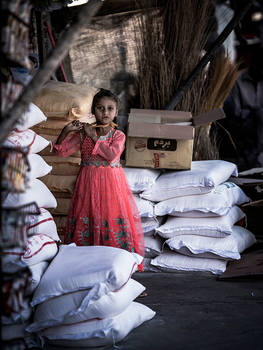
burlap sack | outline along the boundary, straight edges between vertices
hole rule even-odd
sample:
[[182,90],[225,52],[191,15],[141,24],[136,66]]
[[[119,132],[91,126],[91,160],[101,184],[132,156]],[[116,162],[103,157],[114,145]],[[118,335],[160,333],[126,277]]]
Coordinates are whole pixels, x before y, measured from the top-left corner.
[[42,151],[38,152],[38,154],[42,156],[46,155],[50,155],[52,154],[51,151],[51,142],[56,140],[57,136],[53,136],[42,134],[36,133],[41,136],[50,142],[48,146],[43,149]]
[[[44,157],[45,156],[55,156],[55,154],[53,152],[52,154],[51,145],[48,145],[45,149],[38,153],[40,155]],[[55,142],[57,138],[57,136],[53,135],[44,134],[40,133],[37,133],[41,136],[48,140],[48,141]],[[80,163],[81,155],[81,154],[79,150],[70,156],[76,158],[77,158]],[[62,157],[61,157],[62,159],[64,158]],[[65,157],[64,159],[66,159]]]
[[48,164],[52,166],[52,170],[49,175],[67,175],[65,176],[73,175],[77,175],[79,171],[80,167],[80,159],[76,157],[66,157],[66,158],[53,155],[49,156],[45,156],[43,157]]
[[76,175],[63,176],[61,175],[51,175],[49,174],[41,178],[41,180],[49,189],[55,196],[56,192],[60,192],[67,193],[72,195],[73,193],[74,188],[76,180]]
[[67,216],[65,215],[54,215],[53,218],[56,224],[57,228],[65,228],[67,219]]
[[58,215],[67,215],[69,210],[71,199],[72,198],[60,198],[56,197],[57,203],[57,207],[49,210],[50,212],[53,216]]
[[66,215],[54,215],[53,217],[56,224],[57,229],[59,236],[63,243],[65,229],[66,225],[67,217]]
[[57,229],[58,235],[62,242],[64,242],[64,237],[65,229],[66,225],[67,217],[66,215],[53,215],[53,218],[55,222]]
[[98,90],[87,86],[69,83],[50,80],[45,85],[38,96],[33,101],[43,112],[48,118],[64,120],[69,120],[83,117],[91,111],[92,99],[97,91]]
[[69,121],[61,120],[47,119],[47,121],[40,123],[36,125],[32,128],[37,134],[43,134],[53,136],[58,136],[61,132],[65,125],[69,123]]
[[62,243],[64,243],[64,229],[63,228],[59,228],[57,229],[58,235]]

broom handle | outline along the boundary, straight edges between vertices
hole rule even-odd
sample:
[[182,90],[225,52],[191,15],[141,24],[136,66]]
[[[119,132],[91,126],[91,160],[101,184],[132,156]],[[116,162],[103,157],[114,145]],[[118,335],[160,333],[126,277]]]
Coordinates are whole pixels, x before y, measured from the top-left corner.
[[178,90],[175,95],[167,105],[165,108],[167,110],[174,110],[177,104],[179,103],[187,89],[189,89],[197,77],[209,61],[211,57],[219,46],[224,42],[230,33],[236,26],[240,21],[246,13],[252,4],[253,0],[249,0],[242,9],[236,12],[233,17],[224,29],[211,46],[210,50],[204,55],[197,65],[193,70],[187,79],[179,86]]

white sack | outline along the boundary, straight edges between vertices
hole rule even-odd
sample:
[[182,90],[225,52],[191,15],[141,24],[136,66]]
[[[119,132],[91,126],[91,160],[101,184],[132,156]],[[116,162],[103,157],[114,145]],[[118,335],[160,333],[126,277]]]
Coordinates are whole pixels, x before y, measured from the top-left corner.
[[163,243],[160,237],[158,236],[145,236],[145,257],[148,258],[153,258],[161,254],[163,249],[162,250]]
[[74,243],[69,245],[60,245],[58,254],[53,260],[40,282],[38,287],[35,291],[31,305],[34,306],[56,296],[76,291],[76,290],[91,289],[87,296],[87,301],[97,299],[109,291],[113,291],[123,286],[137,269],[137,266],[141,263],[143,259],[140,255],[118,248],[106,246],[76,246]]
[[[16,339],[24,339],[26,335],[25,328],[25,324],[23,323],[16,323],[18,324],[12,323],[14,324],[4,325],[2,323],[1,328],[1,335],[2,341],[8,341]],[[9,349],[4,346],[3,345],[3,349]],[[10,347],[10,349],[15,349],[12,347]],[[19,349],[19,345],[17,348]],[[20,348],[23,349],[23,347]]]
[[125,171],[126,178],[130,188],[133,193],[139,193],[145,190],[148,190],[154,184],[156,180],[159,176],[161,172],[160,170],[147,169],[141,168],[129,168],[123,167],[124,173]]
[[169,239],[165,242],[171,250],[174,250],[182,254],[187,251],[198,257],[199,254],[206,254],[207,258],[215,257],[229,259],[241,259],[240,253],[241,253],[256,242],[256,238],[251,232],[244,228],[239,226],[233,226],[231,235],[229,235],[223,238],[218,238],[201,236],[193,235],[180,235]]
[[49,264],[50,263],[46,261],[42,261],[34,265],[30,265],[29,267],[31,274],[31,276],[29,280],[29,286],[27,290],[27,295],[32,294],[37,287],[43,275]]
[[231,182],[226,182],[217,186],[210,193],[204,194],[178,197],[157,203],[154,208],[155,214],[160,216],[167,215],[183,217],[197,217],[222,216],[227,214],[233,205],[239,205],[251,201],[249,199],[240,187]]
[[36,178],[39,178],[44,176],[51,172],[52,168],[52,166],[48,165],[44,159],[43,157],[42,157],[38,154],[33,153],[28,155],[28,159],[30,167],[30,171],[28,172],[29,176],[29,179],[32,180]]
[[28,265],[34,265],[39,263],[43,261],[48,261],[52,260],[57,253],[58,249],[58,247],[55,241],[49,237],[43,234],[38,234],[32,236],[28,238],[25,252],[21,259]]
[[21,247],[15,247],[13,248],[3,248],[2,253],[1,261],[2,267],[2,272],[5,273],[10,274],[18,272],[26,268],[27,265],[21,260],[21,256],[22,257],[24,253],[24,249]]
[[151,236],[155,234],[156,232],[156,230],[160,225],[163,220],[163,218],[161,217],[141,217],[142,229],[145,236]]
[[23,114],[16,125],[15,124],[15,128],[19,131],[23,131],[28,129],[38,124],[47,120],[47,118],[40,108],[35,105],[36,104],[30,103],[27,109]]
[[211,191],[215,187],[229,179],[230,176],[238,176],[237,166],[233,163],[221,160],[206,160],[204,161],[193,161],[191,170],[181,171],[167,171],[158,178],[150,189],[144,191],[140,196],[151,201],[160,202],[171,198],[183,196],[207,193]]
[[151,265],[155,266],[161,269],[161,270],[170,272],[178,270],[189,271],[208,271],[214,274],[219,274],[223,273],[226,269],[227,261],[225,260],[204,258],[192,257],[187,256],[176,253],[172,251],[167,251],[162,254],[151,260]]
[[242,219],[246,217],[245,213],[237,206],[233,206],[230,210],[227,215],[223,216],[214,217],[206,218],[192,218],[174,217],[170,216],[165,223],[156,229],[156,231],[161,237],[166,238],[171,238],[178,235],[198,235],[212,237],[224,237],[231,234],[232,232],[233,225]]
[[132,302],[136,298],[145,290],[145,287],[137,281],[131,279],[122,287],[115,291],[109,291],[96,300],[86,301],[86,296],[89,292],[89,290],[81,290],[71,293],[64,294],[54,298],[45,301],[37,306],[34,315],[34,323],[27,328],[27,331],[32,332],[37,332],[40,330],[58,325],[67,324],[71,324],[85,321],[96,318],[103,319],[115,316],[124,311]]
[[37,203],[38,207],[51,208],[56,208],[57,204],[56,199],[52,193],[48,188],[40,179],[35,179],[30,182],[30,188],[23,193],[9,193],[3,204],[4,207],[16,207],[33,202]]
[[142,304],[133,301],[123,312],[116,316],[100,320],[90,320],[76,324],[60,326],[49,328],[40,332],[40,336],[49,343],[57,346],[68,347],[72,346],[77,348],[84,347],[93,347],[111,345],[122,340],[124,338],[135,328],[139,326],[144,322],[153,318],[155,314],[150,308]]
[[149,201],[139,197],[139,195],[135,194],[134,195],[134,199],[138,209],[140,217],[154,217],[154,205],[153,203]]
[[44,208],[40,208],[40,215],[28,215],[27,218],[27,232],[28,236],[38,234],[43,234],[49,237],[55,241],[61,241],[58,235],[57,228],[56,224],[51,214],[48,210]]
[[151,263],[152,258],[144,258],[144,263],[143,261],[144,267],[144,272],[160,272],[160,269],[159,268],[152,265],[151,265],[150,261]]
[[28,147],[28,150],[29,154],[36,153],[40,152],[41,151],[49,145],[49,141],[37,134],[32,130],[28,129],[24,131],[12,131],[2,145],[15,148],[24,147]]

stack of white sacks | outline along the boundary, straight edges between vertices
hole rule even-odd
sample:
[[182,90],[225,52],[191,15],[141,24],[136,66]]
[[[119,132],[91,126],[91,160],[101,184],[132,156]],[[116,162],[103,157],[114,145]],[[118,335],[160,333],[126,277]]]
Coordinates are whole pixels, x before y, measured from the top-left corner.
[[80,247],[73,244],[69,245],[61,245],[57,254],[43,276],[34,294],[31,305],[35,307],[34,322],[27,328],[28,332],[37,333],[42,342],[58,346],[72,347],[76,348],[85,346],[92,347],[110,345],[120,341],[133,329],[154,316],[155,312],[146,306],[134,301],[146,288],[130,277],[136,271],[138,266],[142,261],[142,257],[135,253],[131,253],[122,249],[104,246],[90,246]]
[[[42,151],[50,142],[34,132],[30,128],[47,119],[42,111],[35,105],[31,103],[28,109],[14,129],[9,135],[5,141],[4,145],[11,147],[26,147],[28,151],[28,159],[30,167],[28,174],[29,179],[28,184],[29,185],[25,192],[21,193],[9,193],[2,206],[16,208],[34,202],[36,203],[40,211],[40,215],[28,215],[26,219],[27,231],[28,240],[25,249],[21,248],[14,248],[17,254],[10,254],[9,262],[16,264],[18,259],[30,268],[32,276],[29,291],[33,292],[39,282],[41,276],[52,259],[56,254],[58,249],[56,242],[60,241],[57,231],[56,225],[48,209],[57,207],[57,203],[53,194],[40,179],[42,177],[48,174],[52,169],[38,153]],[[15,257],[13,262],[11,256]]]
[[[49,141],[38,135],[30,128],[39,123],[46,120],[45,116],[39,108],[33,104],[30,104],[28,109],[21,118],[16,126],[4,142],[5,146],[25,149],[28,153],[27,157],[30,165],[30,170],[27,175],[28,177],[28,188],[23,193],[8,193],[3,203],[3,207],[19,208],[21,206],[28,205],[28,211],[31,209],[30,203],[35,202],[40,210],[40,215],[26,215],[25,224],[26,237],[25,246],[19,246],[2,250],[2,265],[4,273],[18,273],[28,267],[30,271],[30,278],[27,286],[20,291],[25,297],[23,300],[22,311],[12,313],[12,320],[15,322],[13,336],[24,333],[24,328],[32,313],[32,308],[30,302],[32,295],[49,263],[54,257],[58,251],[57,242],[59,238],[54,220],[48,209],[57,207],[56,199],[47,187],[39,178],[49,173],[52,169],[38,153],[48,145]],[[24,211],[27,212],[27,206]],[[18,324],[20,328],[18,332]]]
[[[231,176],[237,176],[237,168],[235,164],[220,160],[212,160],[208,161],[193,161],[191,170],[185,171],[167,171],[158,175],[150,169],[148,173],[149,181],[154,183],[139,194],[140,199],[148,202],[144,202],[144,208],[153,206],[152,217],[157,219],[156,227],[151,233],[150,239],[145,235],[146,257],[151,258],[149,266],[167,271],[183,270],[202,271],[209,271],[215,274],[224,273],[228,260],[239,259],[241,253],[256,242],[255,236],[242,226],[245,225],[245,214],[238,206],[250,200],[238,186],[228,181]],[[133,191],[136,180],[135,172],[139,173],[145,170],[126,168],[127,178]],[[133,177],[128,175],[133,171]],[[154,173],[157,177],[153,181]]]

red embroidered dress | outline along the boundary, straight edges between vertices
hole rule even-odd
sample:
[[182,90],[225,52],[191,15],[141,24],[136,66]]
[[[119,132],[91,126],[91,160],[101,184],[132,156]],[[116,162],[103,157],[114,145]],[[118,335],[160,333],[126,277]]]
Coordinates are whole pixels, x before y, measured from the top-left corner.
[[[139,214],[131,191],[127,183],[125,174],[120,163],[120,157],[124,149],[125,140],[125,136],[123,132],[112,128],[105,136],[101,136],[95,144],[89,136],[84,136],[82,141],[80,132],[68,135],[60,145],[54,144],[53,151],[58,155],[65,157],[69,156],[80,149],[81,153],[81,166],[78,174],[68,215],[65,233],[65,244],[73,242],[80,246],[87,245],[104,245],[122,248],[131,252],[135,252],[144,257],[144,238]],[[142,263],[138,270],[143,270]]]

